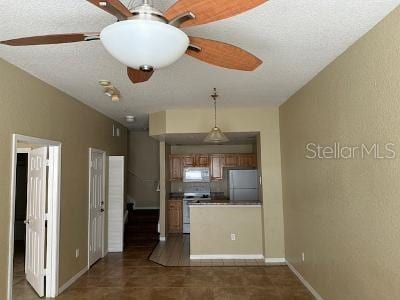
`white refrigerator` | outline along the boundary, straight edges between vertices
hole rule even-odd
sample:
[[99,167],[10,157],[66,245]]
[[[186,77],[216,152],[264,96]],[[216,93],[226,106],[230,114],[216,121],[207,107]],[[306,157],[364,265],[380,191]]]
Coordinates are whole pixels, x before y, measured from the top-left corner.
[[258,174],[257,170],[229,170],[229,193],[230,201],[259,201],[258,184]]

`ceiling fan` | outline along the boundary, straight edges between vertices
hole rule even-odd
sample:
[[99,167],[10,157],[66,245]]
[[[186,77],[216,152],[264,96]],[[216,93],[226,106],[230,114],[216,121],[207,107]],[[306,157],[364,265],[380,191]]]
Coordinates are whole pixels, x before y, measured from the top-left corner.
[[252,71],[262,64],[261,60],[248,52],[235,46],[221,42],[197,37],[189,37],[181,28],[204,24],[231,17],[257,7],[269,0],[179,0],[164,13],[162,13],[149,4],[149,0],[145,0],[131,11],[118,0],[87,0],[101,9],[111,14],[117,18],[117,22],[104,28],[100,33],[79,33],[36,36],[0,41],[0,45],[21,46],[69,43],[87,41],[101,40],[107,51],[120,62],[128,66],[127,75],[133,83],[141,83],[149,80],[153,74],[154,70],[163,68],[174,63],[186,53],[193,57],[210,64],[226,68],[247,71]]

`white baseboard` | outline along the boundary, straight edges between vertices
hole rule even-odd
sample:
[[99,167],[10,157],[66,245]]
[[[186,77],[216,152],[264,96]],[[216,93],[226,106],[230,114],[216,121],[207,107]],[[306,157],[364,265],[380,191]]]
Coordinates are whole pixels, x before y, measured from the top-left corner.
[[121,247],[110,247],[108,250],[107,254],[110,253],[121,253],[123,252],[123,248]]
[[241,255],[228,255],[223,254],[219,255],[190,255],[190,259],[193,260],[204,260],[223,259],[240,259],[244,260],[249,259],[264,259],[264,256],[261,254]]
[[160,241],[165,242],[167,238],[165,237],[160,236],[159,239]]
[[288,261],[287,264],[288,266],[291,270],[298,278],[303,284],[310,292],[316,299],[317,300],[323,300],[323,299],[318,293],[305,279]]
[[58,295],[65,291],[68,288],[75,282],[84,274],[88,271],[88,267],[86,265],[82,270],[75,275],[58,289]]
[[279,265],[285,264],[286,266],[286,262],[287,263],[285,258],[265,258],[265,263],[268,264],[281,264]]

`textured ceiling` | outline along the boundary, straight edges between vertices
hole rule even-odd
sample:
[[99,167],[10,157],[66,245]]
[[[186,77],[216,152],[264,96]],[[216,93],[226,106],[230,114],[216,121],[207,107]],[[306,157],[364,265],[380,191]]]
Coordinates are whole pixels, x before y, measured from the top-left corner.
[[[129,127],[141,128],[146,126],[147,113],[176,108],[202,107],[211,105],[208,97],[213,87],[217,87],[221,95],[221,106],[278,105],[285,101],[353,43],[375,25],[399,4],[400,0],[271,0],[264,5],[244,14],[222,21],[185,30],[192,35],[220,40],[240,46],[260,57],[265,63],[255,72],[251,73],[221,69],[198,61],[190,57],[184,57],[175,64],[156,73],[149,83],[133,86],[126,76],[126,68],[111,57],[104,49],[99,41],[94,42],[44,46],[16,47],[0,46],[0,56],[37,77],[71,95],[99,111],[125,124],[124,117],[128,113],[138,116],[138,121]],[[82,0],[55,1],[51,0],[2,0],[0,14],[0,40],[33,35],[79,32],[95,32],[114,22],[114,18],[86,1]],[[103,94],[98,84],[99,79],[109,79],[123,94],[121,103],[114,104]],[[174,0],[154,0],[155,6],[164,11]]]

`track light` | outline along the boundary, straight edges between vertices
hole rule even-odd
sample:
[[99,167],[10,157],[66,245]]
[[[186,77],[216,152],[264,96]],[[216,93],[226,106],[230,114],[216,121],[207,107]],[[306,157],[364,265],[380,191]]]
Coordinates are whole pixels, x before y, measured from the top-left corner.
[[104,94],[111,98],[112,102],[114,102],[115,103],[120,101],[121,96],[120,92],[116,87],[112,85],[110,81],[106,80],[100,80],[99,83],[104,89]]
[[135,116],[129,115],[128,114],[125,118],[127,122],[131,123],[135,122]]

